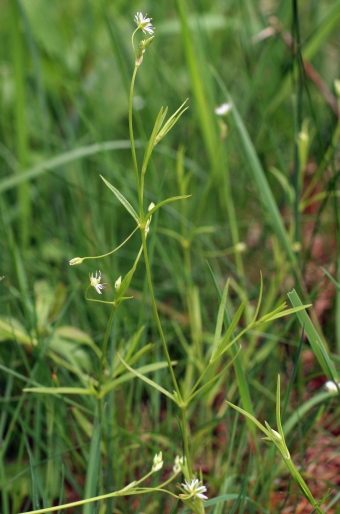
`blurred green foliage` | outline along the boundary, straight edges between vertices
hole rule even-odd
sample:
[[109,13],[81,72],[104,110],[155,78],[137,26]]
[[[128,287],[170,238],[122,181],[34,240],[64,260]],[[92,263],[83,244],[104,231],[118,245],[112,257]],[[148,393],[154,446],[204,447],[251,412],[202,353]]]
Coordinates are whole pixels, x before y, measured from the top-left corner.
[[[337,195],[339,170],[338,123],[339,113],[333,81],[340,77],[340,5],[337,0],[299,1],[297,14],[293,3],[275,0],[257,1],[185,0],[142,3],[119,0],[1,0],[0,27],[0,275],[5,277],[0,283],[0,386],[3,394],[0,418],[2,513],[8,514],[83,497],[94,410],[92,397],[66,398],[22,393],[23,387],[80,387],[81,377],[97,368],[93,344],[100,346],[109,314],[107,309],[83,300],[89,274],[100,268],[108,285],[105,294],[112,295],[115,281],[132,267],[141,242],[136,235],[123,249],[102,261],[71,268],[68,263],[73,257],[103,254],[118,246],[134,228],[134,222],[98,176],[103,175],[137,208],[136,193],[128,139],[128,91],[134,63],[130,40],[136,11],[148,12],[156,28],[154,42],[148,49],[136,81],[134,102],[137,151],[140,161],[161,105],[173,113],[187,97],[190,108],[156,149],[146,179],[146,198],[154,203],[179,194],[192,194],[185,204],[168,204],[153,219],[150,240],[155,287],[172,357],[177,360],[176,373],[186,381],[192,380],[191,366],[199,368],[199,359],[193,348],[212,345],[219,302],[206,263],[208,259],[221,290],[230,276],[232,293],[226,305],[232,315],[245,296],[250,300],[241,320],[245,325],[254,314],[262,269],[264,280],[264,313],[280,305],[293,285],[312,299],[331,353],[339,349],[333,338],[340,335],[339,293],[322,296],[320,264],[337,275],[340,223]],[[193,456],[216,494],[243,490],[271,512],[270,499],[277,473],[273,452],[265,453],[265,467],[250,450],[249,436],[223,401],[240,399],[232,370],[193,408]],[[181,438],[170,402],[131,379],[112,393],[107,403],[101,453],[103,461],[97,489],[105,492],[125,485],[145,467],[145,456],[162,448],[170,461],[180,450]],[[286,412],[291,416],[299,402],[307,402],[306,383],[321,372],[315,362],[306,370],[296,363],[300,327],[293,319],[268,325],[268,334],[252,333],[242,343],[243,365],[256,413],[272,423],[276,376],[280,372],[290,380],[292,367],[297,366],[297,386]],[[143,356],[139,364],[163,361],[147,298],[143,266],[139,266],[130,287],[134,300],[123,305],[114,326],[109,358],[113,361],[116,350],[155,343],[147,357]],[[232,111],[225,117],[216,116],[214,109],[227,100],[224,87],[228,90],[258,157],[294,253],[300,273],[298,278],[277,235],[272,214],[257,184],[251,162]],[[325,433],[324,424],[316,425],[328,407],[329,397],[323,394],[319,405],[307,411],[288,443],[303,448],[316,432]],[[305,169],[299,169],[298,136],[307,117],[310,121],[310,138]],[[302,210],[300,201],[318,166],[321,174],[307,200],[320,193],[321,199]],[[164,509],[163,500],[143,499],[137,509],[146,513]],[[115,512],[138,512],[129,500],[119,503]],[[156,369],[153,380],[167,383],[168,377]],[[337,411],[328,410],[327,421],[331,426]],[[246,244],[245,252],[234,251],[239,242]],[[225,513],[221,505],[212,508],[215,514]],[[250,503],[244,512],[259,512]]]

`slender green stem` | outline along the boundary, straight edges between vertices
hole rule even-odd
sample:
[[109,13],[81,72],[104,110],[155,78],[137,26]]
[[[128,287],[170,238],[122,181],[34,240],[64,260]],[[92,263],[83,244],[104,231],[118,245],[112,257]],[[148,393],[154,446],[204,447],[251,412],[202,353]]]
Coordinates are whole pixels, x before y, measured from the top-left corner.
[[319,507],[306,483],[292,461],[290,460],[284,459],[285,462],[293,478],[297,484],[300,488],[304,495],[316,512],[320,514],[324,514],[324,511]]
[[90,503],[96,502],[115,497],[128,496],[140,494],[145,494],[156,491],[160,491],[165,493],[173,497],[178,499],[178,496],[170,491],[159,488],[136,488],[137,484],[143,481],[153,473],[151,472],[141,479],[130,489],[123,489],[119,491],[106,494],[78,501],[52,507],[45,508],[28,512],[27,514],[44,514],[61,510],[89,504]]
[[191,458],[189,448],[189,438],[187,422],[187,410],[186,406],[181,408],[182,426],[183,439],[184,449],[183,447],[185,457],[186,459],[186,465],[190,476],[192,479],[193,473],[192,474]]
[[[107,349],[108,343],[110,336],[113,319],[116,311],[116,306],[117,305],[113,304],[106,330],[99,364],[98,375],[98,381],[99,387],[98,385],[99,394],[102,386],[103,370],[104,361]],[[98,400],[98,409],[99,419],[101,419],[102,414],[101,401],[101,397]]]
[[[28,148],[28,130],[25,100],[25,59],[28,59],[24,54],[24,44],[21,26],[22,22],[17,1],[13,0],[9,3],[11,11],[10,23],[11,43],[13,66],[13,77],[15,89],[14,102],[15,136],[17,159],[20,164],[19,174],[27,167],[29,153]],[[24,181],[18,186],[18,199],[21,213],[19,229],[20,240],[24,249],[28,246],[30,231],[31,204],[29,184]]]
[[102,382],[103,367],[104,361],[109,339],[111,331],[112,324],[115,312],[116,312],[116,305],[113,304],[108,323],[106,329],[103,346],[100,360],[98,376],[98,381],[100,385]]
[[135,65],[131,82],[129,100],[129,133],[133,163],[134,168],[137,187],[140,208],[141,210],[140,215],[143,216],[143,199],[141,196],[140,182],[139,175],[137,159],[135,147],[134,137],[133,130],[133,119],[132,115],[133,111],[133,97],[134,85],[136,76],[139,66]]
[[125,245],[128,240],[132,237],[134,233],[138,230],[139,226],[137,225],[136,227],[128,237],[117,247],[111,251],[105,254],[97,256],[87,256],[82,258],[82,261],[92,259],[99,259],[105,257],[114,253]]
[[[223,175],[224,183],[224,187],[223,194],[225,198],[226,208],[227,208],[229,224],[230,228],[233,246],[235,247],[240,241],[235,208],[231,186],[229,168],[229,166],[225,158],[224,159],[224,171]],[[242,257],[241,252],[235,252],[235,261],[239,276],[243,277],[245,276],[244,271],[243,261]],[[225,156],[223,152],[223,158]]]
[[141,231],[143,247],[143,251],[147,276],[148,284],[150,293],[153,312],[162,343],[164,351],[168,365],[169,370],[172,380],[174,388],[180,400],[181,395],[173,369],[165,338],[163,330],[161,324],[157,308],[153,287],[150,267],[147,248],[145,231],[142,227]]

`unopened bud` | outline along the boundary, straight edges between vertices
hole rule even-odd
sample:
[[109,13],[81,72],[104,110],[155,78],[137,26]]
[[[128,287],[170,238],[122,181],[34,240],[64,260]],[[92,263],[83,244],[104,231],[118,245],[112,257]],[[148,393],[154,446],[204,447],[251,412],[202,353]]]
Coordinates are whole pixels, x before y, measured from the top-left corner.
[[162,452],[159,452],[161,453],[155,455],[153,462],[152,471],[155,472],[159,470],[163,467],[163,463]]
[[115,288],[117,292],[119,290],[121,285],[122,278],[121,276],[116,280],[115,284]]
[[73,266],[74,265],[78,265],[82,263],[83,262],[83,258],[77,257],[75,258],[74,258],[69,261],[69,265]]

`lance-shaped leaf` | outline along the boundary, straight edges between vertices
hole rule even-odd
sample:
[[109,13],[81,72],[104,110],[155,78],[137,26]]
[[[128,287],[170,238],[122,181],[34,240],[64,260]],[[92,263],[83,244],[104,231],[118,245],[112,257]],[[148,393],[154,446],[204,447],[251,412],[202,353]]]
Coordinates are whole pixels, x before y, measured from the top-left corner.
[[136,212],[132,206],[124,196],[112,185],[102,176],[100,175],[101,178],[107,186],[115,195],[122,204],[135,220],[138,225],[139,222],[139,218]]
[[156,138],[155,139],[154,145],[156,145],[172,128],[181,116],[188,108],[188,107],[183,108],[188,100],[189,99],[186,99],[176,112],[168,119],[164,126],[158,133]]
[[111,390],[115,389],[119,385],[135,378],[140,375],[144,375],[148,373],[152,373],[158,370],[162,369],[167,368],[168,364],[167,362],[158,362],[154,363],[140,367],[132,372],[126,372],[117,378],[106,384],[105,385],[99,395],[99,399],[103,397]]
[[148,163],[152,153],[154,147],[156,143],[155,142],[157,135],[162,125],[168,110],[167,106],[163,112],[163,108],[162,106],[155,122],[154,127],[147,146],[145,151],[142,168],[142,173],[145,173],[147,168]]
[[151,209],[148,212],[145,217],[145,221],[152,216],[152,214],[162,206],[175,201],[185,199],[191,197],[191,195],[181,195],[183,196],[179,196],[171,197],[162,201],[157,204]]
[[257,323],[255,324],[260,324],[271,321],[286,316],[290,314],[296,313],[305,309],[311,306],[311,304],[303,305],[289,309],[285,309],[286,305],[286,303],[284,303],[278,308],[273,311],[273,312],[266,315],[259,319]]
[[137,377],[139,378],[163,394],[168,397],[177,404],[177,402],[174,395],[170,393],[165,389],[160,386],[155,382],[146,377],[142,374],[130,367],[122,358],[119,354],[117,354],[119,358],[128,370]]
[[227,297],[230,282],[229,278],[224,288],[221,302],[220,303],[217,320],[214,338],[214,341],[212,351],[212,355],[211,360],[215,354],[220,343],[221,336],[224,318],[224,313]]
[[243,334],[241,333],[236,337],[232,340],[231,344],[228,344],[238,323],[240,319],[246,304],[247,300],[245,298],[240,305],[227,331],[223,337],[220,343],[216,349],[215,353],[212,354],[210,361],[210,363],[216,361],[216,359],[220,357],[224,352],[228,350],[233,343]]

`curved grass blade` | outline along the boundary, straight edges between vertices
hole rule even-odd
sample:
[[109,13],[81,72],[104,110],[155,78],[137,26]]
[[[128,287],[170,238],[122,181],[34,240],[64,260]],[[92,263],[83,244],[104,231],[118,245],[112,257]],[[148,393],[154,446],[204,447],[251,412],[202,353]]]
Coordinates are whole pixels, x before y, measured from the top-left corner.
[[[36,178],[46,172],[64,165],[76,160],[81,159],[94,154],[111,150],[128,149],[130,148],[130,142],[126,140],[119,140],[117,141],[108,141],[79,148],[59,155],[18,174],[5,178],[0,183],[0,193],[18,186],[22,183]],[[135,146],[141,147],[140,142],[136,141]]]

